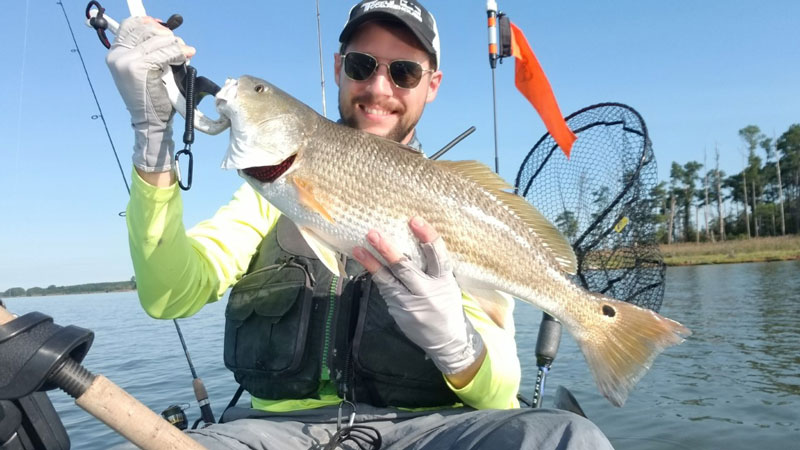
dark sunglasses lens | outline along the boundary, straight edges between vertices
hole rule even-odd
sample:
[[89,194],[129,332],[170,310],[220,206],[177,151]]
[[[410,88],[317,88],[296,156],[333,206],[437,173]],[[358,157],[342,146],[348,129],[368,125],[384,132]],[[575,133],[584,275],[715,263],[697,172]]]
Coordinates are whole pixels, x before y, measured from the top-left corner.
[[410,89],[416,87],[419,83],[423,74],[423,70],[420,64],[412,61],[397,60],[399,61],[393,61],[390,65],[390,73],[393,80],[396,85],[402,88]]
[[375,70],[378,62],[372,56],[365,54],[352,52],[346,54],[344,60],[344,70],[346,75],[350,78],[357,81],[363,81],[369,78]]

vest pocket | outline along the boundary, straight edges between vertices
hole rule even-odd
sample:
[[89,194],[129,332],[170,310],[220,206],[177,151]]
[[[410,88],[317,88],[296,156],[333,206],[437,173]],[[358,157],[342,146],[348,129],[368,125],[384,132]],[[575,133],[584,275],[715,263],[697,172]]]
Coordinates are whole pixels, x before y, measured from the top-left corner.
[[240,280],[232,290],[226,309],[226,324],[224,348],[225,365],[234,372],[235,378],[253,394],[259,395],[249,388],[247,380],[252,380],[293,375],[300,368],[304,355],[312,306],[313,285],[307,269],[296,263],[288,263],[269,266],[249,274]]
[[377,288],[369,278],[363,282],[358,319],[353,342],[353,360],[355,375],[354,387],[357,393],[356,398],[380,406],[408,407],[412,408],[451,405],[459,401],[457,397],[447,386],[441,373],[420,347],[409,340],[397,326]]

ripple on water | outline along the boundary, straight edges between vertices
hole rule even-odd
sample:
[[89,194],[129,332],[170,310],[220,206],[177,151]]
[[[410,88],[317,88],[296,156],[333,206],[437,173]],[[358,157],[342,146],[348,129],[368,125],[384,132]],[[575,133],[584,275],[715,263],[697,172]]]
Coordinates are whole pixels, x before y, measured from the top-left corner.
[[[685,324],[694,332],[682,345],[664,351],[630,396],[624,408],[614,408],[598,393],[582,355],[571,337],[565,335],[548,379],[544,405],[552,405],[552,393],[559,384],[567,386],[587,413],[609,437],[617,449],[755,449],[790,448],[796,446],[800,428],[797,406],[800,401],[800,352],[800,262],[670,268],[667,273],[667,287],[662,314]],[[75,324],[95,331],[95,342],[84,364],[95,373],[102,373],[129,391],[157,413],[172,404],[191,403],[188,413],[192,422],[199,416],[191,389],[191,378],[172,322],[152,320],[141,309],[134,292],[5,300],[12,312],[21,313],[36,310],[51,315],[61,325]],[[197,370],[206,383],[217,418],[235,390],[233,378],[222,362],[224,300],[207,306],[193,318],[179,320]],[[64,393],[49,393],[66,426],[75,449],[106,449],[123,440],[76,406]],[[536,371],[533,352],[541,313],[531,306],[518,302],[515,310],[518,349],[524,377],[521,392],[530,398]]]

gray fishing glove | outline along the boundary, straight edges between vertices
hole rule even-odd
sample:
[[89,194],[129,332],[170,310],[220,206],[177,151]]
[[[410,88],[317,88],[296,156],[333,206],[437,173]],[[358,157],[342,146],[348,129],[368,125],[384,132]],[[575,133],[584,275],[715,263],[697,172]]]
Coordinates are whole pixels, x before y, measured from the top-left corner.
[[484,345],[480,334],[476,332],[463,311],[462,293],[453,275],[452,266],[443,239],[439,237],[432,242],[419,244],[426,262],[425,272],[406,257],[388,267],[384,266],[373,275],[373,280],[387,304],[389,312],[405,335],[424,350],[440,371],[447,375],[458,373],[469,367],[482,354]]
[[130,17],[122,22],[118,33],[106,57],[106,61],[116,85],[131,115],[131,120],[135,135],[133,162],[135,166],[145,172],[162,172],[172,170],[173,164],[174,142],[172,138],[172,120],[174,110],[169,100],[166,89],[161,80],[163,73],[171,70],[169,66],[185,62],[186,58],[179,39],[167,28],[157,23],[154,19],[146,17]]

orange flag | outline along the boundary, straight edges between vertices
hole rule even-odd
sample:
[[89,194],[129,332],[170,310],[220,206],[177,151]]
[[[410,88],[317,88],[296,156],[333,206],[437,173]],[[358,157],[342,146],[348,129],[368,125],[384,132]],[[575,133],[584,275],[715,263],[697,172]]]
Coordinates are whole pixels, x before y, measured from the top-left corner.
[[550,134],[565,154],[569,158],[572,145],[577,138],[567,125],[561,113],[549,83],[536,57],[521,30],[511,22],[511,54],[516,58],[515,71],[515,83],[517,88],[530,102],[538,112]]

